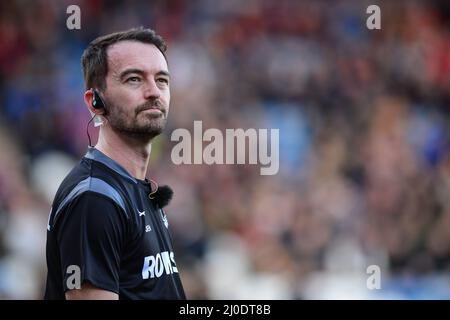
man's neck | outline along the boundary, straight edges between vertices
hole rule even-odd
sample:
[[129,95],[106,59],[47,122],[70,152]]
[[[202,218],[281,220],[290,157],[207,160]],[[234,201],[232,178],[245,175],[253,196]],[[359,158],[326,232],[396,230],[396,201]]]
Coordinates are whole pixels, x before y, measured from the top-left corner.
[[122,166],[134,177],[141,180],[144,180],[146,175],[151,151],[151,142],[144,142],[119,134],[112,130],[107,130],[107,132],[100,130],[98,142],[95,147],[97,149]]

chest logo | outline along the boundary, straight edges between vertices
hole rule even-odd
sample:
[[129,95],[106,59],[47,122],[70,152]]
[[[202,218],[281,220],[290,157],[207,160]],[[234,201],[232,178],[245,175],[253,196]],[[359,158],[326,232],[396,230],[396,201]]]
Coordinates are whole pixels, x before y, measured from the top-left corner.
[[168,223],[167,217],[162,210],[161,208],[159,211],[163,222],[166,228],[168,228],[169,224]]

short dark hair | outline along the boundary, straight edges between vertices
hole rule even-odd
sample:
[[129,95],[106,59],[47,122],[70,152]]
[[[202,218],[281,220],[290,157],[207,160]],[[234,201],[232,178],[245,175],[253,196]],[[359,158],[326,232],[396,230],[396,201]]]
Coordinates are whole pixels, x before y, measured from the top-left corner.
[[167,60],[165,53],[167,49],[167,46],[163,38],[157,34],[151,29],[140,27],[114,33],[99,37],[93,40],[84,51],[82,55],[81,61],[86,89],[97,88],[102,90],[106,88],[106,82],[105,80],[108,70],[107,51],[108,47],[118,42],[128,40],[152,44],[156,46]]

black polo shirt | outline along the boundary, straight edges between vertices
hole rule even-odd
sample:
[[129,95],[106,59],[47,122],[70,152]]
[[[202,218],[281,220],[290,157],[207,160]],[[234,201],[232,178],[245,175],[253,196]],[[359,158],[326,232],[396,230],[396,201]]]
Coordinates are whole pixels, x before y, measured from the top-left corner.
[[147,197],[152,189],[148,181],[137,180],[116,162],[95,148],[89,148],[88,152],[64,180],[56,193],[48,223],[46,253],[48,273],[46,286],[45,299],[65,299],[65,291],[73,289],[77,282],[74,276],[79,276],[80,283],[88,281],[99,288],[117,293],[120,299],[186,299],[174,255],[168,221],[163,209]]

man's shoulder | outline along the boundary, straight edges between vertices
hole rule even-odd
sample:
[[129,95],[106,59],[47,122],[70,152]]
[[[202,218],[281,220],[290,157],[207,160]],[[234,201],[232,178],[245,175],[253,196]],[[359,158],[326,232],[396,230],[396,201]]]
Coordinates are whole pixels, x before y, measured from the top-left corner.
[[64,178],[59,186],[55,196],[53,205],[62,197],[66,195],[81,181],[87,178],[90,174],[89,165],[85,162],[85,158],[82,158],[77,165],[73,167],[69,173]]
[[66,176],[61,183],[55,195],[54,203],[60,201],[69,194],[75,192],[76,190],[85,191],[90,191],[102,193],[110,189],[119,189],[120,181],[120,176],[101,163],[91,159],[83,157],[80,161]]
[[103,201],[112,202],[126,214],[126,201],[120,189],[117,176],[113,172],[109,172],[107,168],[100,163],[90,159],[83,157],[77,165],[69,172],[60,185],[56,193],[52,206],[51,220],[55,222],[58,215],[75,201],[80,199],[83,195],[90,194],[90,199],[97,198],[99,202]]

